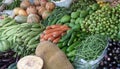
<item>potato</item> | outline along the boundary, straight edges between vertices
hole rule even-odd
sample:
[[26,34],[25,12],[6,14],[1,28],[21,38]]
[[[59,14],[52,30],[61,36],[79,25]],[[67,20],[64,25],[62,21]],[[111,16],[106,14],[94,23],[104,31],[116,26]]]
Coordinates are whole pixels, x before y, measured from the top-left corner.
[[44,64],[43,69],[74,69],[72,65],[69,61],[66,56],[59,48],[57,48],[59,47],[54,44],[48,41],[43,41],[45,42],[41,42],[36,49],[36,50],[35,54],[40,57],[44,60]]

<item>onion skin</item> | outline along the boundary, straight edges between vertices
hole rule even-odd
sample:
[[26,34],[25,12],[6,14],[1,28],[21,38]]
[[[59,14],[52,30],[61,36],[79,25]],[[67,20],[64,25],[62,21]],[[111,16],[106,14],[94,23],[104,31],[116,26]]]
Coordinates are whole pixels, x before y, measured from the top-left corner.
[[52,2],[47,2],[45,7],[47,7],[45,8],[49,11],[53,11],[55,8],[55,4]]
[[24,9],[28,9],[26,8],[29,7],[31,4],[29,1],[25,0],[22,2],[21,1],[20,7]]
[[38,13],[40,15],[42,15],[44,11],[45,12],[46,11],[45,7],[41,6],[40,8],[39,6]]
[[48,11],[44,11],[42,15],[42,18],[45,19],[52,13]]
[[40,4],[40,0],[34,0],[34,4],[37,6],[41,5]]
[[45,7],[47,2],[49,1],[45,0],[40,0],[40,5]]
[[37,14],[37,10],[35,6],[32,6],[28,7],[26,11],[27,11],[27,14]]

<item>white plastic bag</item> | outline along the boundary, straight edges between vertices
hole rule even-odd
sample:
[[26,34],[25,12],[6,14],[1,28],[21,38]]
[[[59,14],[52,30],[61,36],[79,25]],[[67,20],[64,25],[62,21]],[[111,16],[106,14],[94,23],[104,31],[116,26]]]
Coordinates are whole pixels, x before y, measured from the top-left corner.
[[92,60],[88,62],[86,60],[82,59],[81,59],[77,57],[76,58],[74,62],[75,69],[96,69],[98,66],[100,62],[106,54],[107,51],[106,50],[108,46],[107,44],[107,46],[104,50],[102,54],[95,60]]
[[73,0],[64,0],[58,1],[50,0],[56,4],[56,6],[62,7],[69,8],[71,3],[72,3]]

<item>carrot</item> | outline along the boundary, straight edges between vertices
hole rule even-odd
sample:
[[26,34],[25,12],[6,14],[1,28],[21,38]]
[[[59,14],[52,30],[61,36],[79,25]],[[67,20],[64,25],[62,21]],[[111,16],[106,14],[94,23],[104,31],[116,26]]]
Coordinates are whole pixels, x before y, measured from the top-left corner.
[[48,40],[50,41],[52,41],[56,38],[52,37],[49,37]]
[[71,28],[62,28],[61,30],[64,32],[70,29]]
[[61,36],[53,40],[53,43],[58,43],[59,39],[60,41]]
[[40,42],[45,41],[47,40],[44,39],[40,39]]
[[61,28],[70,28],[66,25],[62,25]]
[[59,26],[59,28],[63,25],[56,24],[58,25],[51,25],[52,30],[54,28],[58,28]]
[[61,34],[64,32],[62,31],[55,31],[57,32],[53,32],[53,37],[57,37],[62,35]]
[[50,34],[45,34],[45,36],[43,38],[47,40],[49,37],[53,37],[53,33],[48,33]]
[[55,29],[51,29],[43,31],[43,33],[47,34],[57,31],[61,30],[61,28],[53,28]]
[[51,29],[51,26],[47,26],[46,29],[46,30]]
[[43,38],[45,34],[42,33],[40,36],[40,38]]

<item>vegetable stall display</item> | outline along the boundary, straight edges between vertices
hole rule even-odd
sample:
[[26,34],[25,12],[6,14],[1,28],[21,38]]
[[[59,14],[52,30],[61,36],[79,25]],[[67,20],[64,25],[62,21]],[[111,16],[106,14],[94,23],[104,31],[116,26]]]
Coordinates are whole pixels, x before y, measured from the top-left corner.
[[[116,68],[120,68],[119,63],[120,65],[119,54],[120,56],[119,48],[120,30],[120,16],[119,18],[120,11],[120,7],[119,3],[115,3],[119,5],[112,6],[114,5],[112,5],[115,1],[111,2],[111,3],[107,1],[105,2],[101,1],[89,0],[73,0],[69,8],[55,6],[55,4],[51,1],[53,0],[46,1],[48,0],[34,0],[31,4],[31,1],[27,0],[23,0],[13,9],[13,16],[6,16],[1,20],[0,21],[0,62],[7,61],[4,63],[8,62],[8,66],[0,63],[0,68],[17,69],[15,68],[22,69],[20,68],[26,69],[25,66],[29,67],[27,69],[37,67],[41,69],[73,69],[99,69],[110,68],[110,67],[114,69]],[[19,56],[20,59],[18,63],[17,60],[14,62],[11,61],[11,59],[16,59],[16,56]],[[15,52],[13,55],[9,55],[8,51],[11,50]],[[33,63],[33,62],[38,60],[38,63]],[[4,59],[6,53],[8,56]],[[109,38],[112,40],[107,40]],[[106,42],[109,41],[109,43]]]

